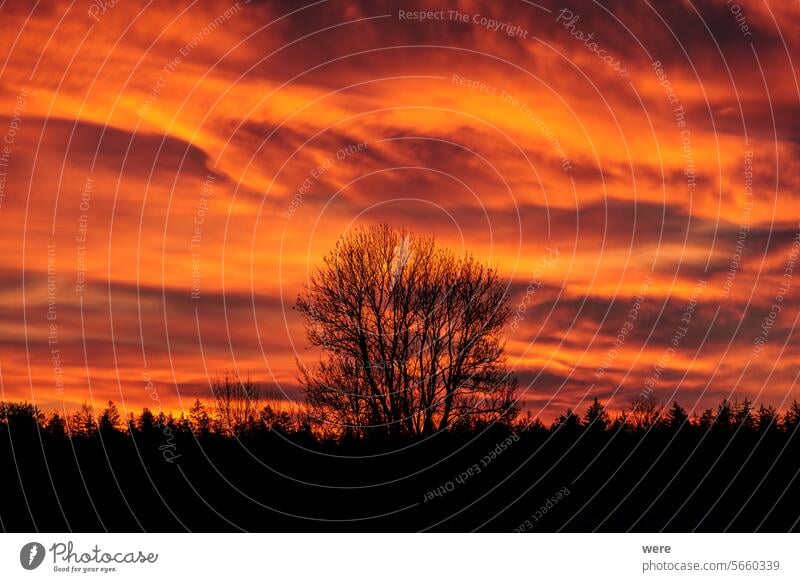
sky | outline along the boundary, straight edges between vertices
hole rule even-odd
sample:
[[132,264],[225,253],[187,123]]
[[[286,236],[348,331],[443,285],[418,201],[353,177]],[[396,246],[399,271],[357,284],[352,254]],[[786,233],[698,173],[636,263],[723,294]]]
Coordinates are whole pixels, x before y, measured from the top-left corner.
[[78,0],[71,2],[3,2],[0,50],[0,400],[28,400],[47,410],[115,400],[124,413],[144,406],[177,412],[208,396],[210,380],[228,370],[250,375],[275,396],[298,401],[297,362],[315,362],[293,304],[304,283],[339,237],[352,228],[384,222],[429,236],[460,253],[469,252],[496,268],[507,281],[513,315],[506,333],[508,364],[520,381],[520,400],[531,413],[550,420],[567,407],[583,408],[596,396],[616,411],[643,394],[699,412],[727,397],[784,407],[800,393],[797,385],[800,276],[800,86],[798,82],[800,3],[777,1],[572,2],[480,1],[154,2]]

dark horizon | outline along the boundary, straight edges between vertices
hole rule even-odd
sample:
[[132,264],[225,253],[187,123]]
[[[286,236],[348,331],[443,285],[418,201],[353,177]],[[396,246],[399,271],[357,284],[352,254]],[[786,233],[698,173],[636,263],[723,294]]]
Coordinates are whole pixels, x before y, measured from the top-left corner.
[[778,419],[724,406],[698,424],[688,422],[685,412],[674,408],[660,420],[640,409],[627,424],[610,417],[595,402],[582,416],[566,416],[550,427],[521,418],[512,423],[457,427],[425,437],[379,434],[324,437],[278,413],[232,430],[195,409],[191,421],[144,413],[128,425],[107,408],[98,418],[76,417],[67,433],[62,419],[37,421],[30,408],[3,407],[0,419],[0,460],[14,464],[4,497],[0,498],[0,517],[4,531],[467,531],[795,531],[800,513],[793,499],[800,490],[796,457],[800,452],[800,403]]

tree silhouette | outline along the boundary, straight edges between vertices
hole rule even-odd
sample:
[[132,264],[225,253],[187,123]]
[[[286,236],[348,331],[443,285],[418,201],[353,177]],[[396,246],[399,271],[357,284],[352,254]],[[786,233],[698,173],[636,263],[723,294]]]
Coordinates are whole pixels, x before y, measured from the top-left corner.
[[759,408],[757,415],[757,427],[760,432],[765,432],[778,429],[780,419],[777,410],[772,406],[765,406],[762,404]]
[[22,433],[34,431],[39,424],[43,423],[44,415],[35,405],[25,402],[23,403],[3,403],[0,407],[0,421],[4,422],[12,432]]
[[[501,501],[525,497],[536,480],[544,483],[528,508],[522,507],[491,528],[502,532],[516,527],[562,483],[569,483],[570,495],[534,524],[537,531],[708,531],[797,530],[800,518],[794,494],[800,448],[796,435],[798,403],[779,409],[762,402],[728,401],[691,417],[674,400],[659,419],[654,399],[613,410],[595,399],[580,414],[569,408],[548,428],[529,411],[507,424],[461,426],[430,440],[423,435],[399,443],[343,431],[335,435],[309,429],[303,414],[288,412],[285,400],[265,393],[258,424],[237,423],[233,430],[217,420],[215,400],[196,401],[187,414],[147,410],[127,415],[127,430],[114,421],[111,404],[94,419],[90,404],[71,415],[62,407],[48,415],[29,403],[0,403],[0,464],[6,472],[0,514],[6,531],[98,531],[136,531],[141,526],[129,516],[132,511],[156,531],[178,531],[178,527],[215,532],[235,524],[245,530],[308,530],[308,522],[293,516],[311,506],[331,517],[367,509],[375,516],[388,502],[399,505],[419,503],[419,490],[432,491],[452,479],[463,486],[467,467],[480,466],[482,479],[470,479],[469,487],[457,487],[422,504],[438,504],[446,515],[459,511],[474,524],[498,518],[493,509],[470,503],[476,494],[504,479]],[[431,523],[426,510],[377,519],[368,526],[381,531],[415,531]],[[230,483],[280,503],[286,515],[231,501]],[[652,495],[628,495],[627,508],[616,511],[620,494],[632,493],[643,478],[667,492],[663,504],[652,505]],[[723,495],[725,499],[712,513],[680,508],[688,502],[702,508],[712,507]],[[346,520],[336,527],[363,532],[361,520]],[[599,512],[576,512],[573,505],[598,504]],[[726,429],[717,429],[716,409],[729,418]],[[384,484],[352,491],[353,483],[374,483],[377,476]],[[374,455],[388,444],[403,455]],[[325,484],[329,487],[298,487],[296,479]],[[402,476],[412,475],[420,487],[410,487]],[[353,458],[368,454],[370,463],[352,463]],[[53,486],[57,486],[63,514],[53,498]],[[224,517],[208,510],[209,506],[226,508]],[[162,510],[168,498],[170,511]]]
[[737,402],[734,405],[734,421],[737,427],[749,430],[753,428],[755,424],[755,420],[753,416],[753,408],[752,403],[746,396],[741,403]]
[[714,425],[712,426],[717,430],[727,430],[731,428],[734,422],[734,409],[730,402],[725,398],[718,406]]
[[85,402],[76,412],[72,414],[69,420],[69,430],[71,435],[86,436],[91,436],[97,432],[97,425],[92,408]]
[[103,411],[98,422],[98,428],[101,433],[107,434],[116,431],[121,423],[121,417],[115,404],[109,400],[107,407]]
[[713,409],[709,408],[704,410],[700,417],[698,421],[698,425],[701,429],[706,430],[710,429],[714,425],[715,419]]
[[67,433],[67,425],[64,419],[58,413],[54,413],[47,421],[46,426],[47,430],[54,438],[59,439],[66,437]]
[[147,434],[151,433],[154,431],[156,424],[156,419],[152,411],[146,407],[143,408],[139,417],[136,423],[137,430],[142,433]]
[[208,436],[212,429],[212,420],[206,409],[205,406],[198,398],[189,410],[189,420],[190,424],[199,436]]
[[797,402],[797,400],[793,400],[789,407],[786,411],[784,415],[784,424],[787,430],[791,430],[794,431],[799,424],[800,426],[800,403]]
[[633,401],[631,405],[628,422],[635,430],[648,430],[659,423],[660,413],[660,407],[657,401],[651,394],[637,396]]
[[606,430],[610,423],[610,418],[603,404],[602,405],[596,397],[593,402],[587,409],[584,416],[584,423],[589,431],[598,431],[602,432]]
[[681,407],[677,401],[674,401],[672,406],[668,412],[666,420],[668,425],[671,430],[675,431],[679,430],[688,423],[688,416],[685,410]]
[[258,423],[261,398],[261,387],[249,377],[242,379],[234,376],[227,371],[224,376],[213,381],[211,387],[214,398],[214,411],[224,432],[229,435],[251,428]]
[[497,272],[467,255],[459,258],[430,239],[419,237],[383,225],[354,231],[339,241],[298,297],[296,306],[306,320],[308,340],[325,354],[313,370],[301,364],[300,379],[305,388],[308,409],[315,423],[340,432],[346,429],[360,434],[374,430],[395,434],[428,434],[458,425],[512,418],[517,411],[513,404],[516,381],[506,370],[502,330],[511,313],[506,292]]
[[582,427],[581,418],[570,408],[568,408],[565,413],[561,415],[553,422],[552,429],[554,431],[558,430],[559,433],[571,436],[579,432]]

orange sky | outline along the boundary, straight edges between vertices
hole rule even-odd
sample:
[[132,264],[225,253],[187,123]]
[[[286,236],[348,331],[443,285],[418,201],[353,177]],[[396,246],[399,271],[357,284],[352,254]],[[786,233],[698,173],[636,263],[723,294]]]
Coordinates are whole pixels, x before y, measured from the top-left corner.
[[451,2],[196,2],[78,2],[3,3],[0,76],[0,269],[0,372],[5,399],[31,399],[46,409],[114,399],[126,409],[146,405],[176,409],[208,394],[209,377],[231,368],[250,373],[269,387],[297,399],[296,358],[313,358],[292,304],[308,273],[347,228],[384,221],[436,237],[493,263],[508,279],[517,321],[508,331],[508,349],[528,409],[546,419],[595,395],[617,409],[649,388],[665,403],[676,397],[686,408],[706,407],[729,395],[777,405],[800,395],[793,383],[798,365],[798,286],[792,269],[800,223],[798,40],[800,7],[796,2],[607,3]]

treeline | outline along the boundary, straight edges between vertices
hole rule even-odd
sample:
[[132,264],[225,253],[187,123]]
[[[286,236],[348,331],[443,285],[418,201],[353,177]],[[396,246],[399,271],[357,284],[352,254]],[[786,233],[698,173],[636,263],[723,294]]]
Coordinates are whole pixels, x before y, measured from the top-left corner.
[[0,423],[12,429],[38,428],[53,436],[59,437],[89,437],[99,434],[127,433],[132,434],[150,433],[160,431],[166,434],[193,433],[199,436],[232,436],[276,430],[284,433],[311,432],[311,425],[307,416],[296,406],[289,412],[278,397],[267,398],[260,386],[249,378],[236,380],[229,374],[213,381],[211,389],[213,399],[207,403],[197,398],[187,412],[176,416],[172,413],[155,412],[145,407],[137,414],[129,413],[125,417],[114,402],[110,401],[100,410],[85,403],[75,411],[68,413],[54,412],[48,415],[37,407],[26,402],[20,403],[0,402]]
[[[138,414],[129,413],[124,419],[116,404],[111,400],[99,411],[86,403],[71,414],[46,413],[30,403],[0,402],[0,424],[10,429],[38,428],[55,437],[90,437],[98,434],[163,432],[168,433],[190,433],[202,437],[212,436],[231,437],[277,431],[285,435],[301,434],[305,437],[328,440],[366,438],[371,435],[362,430],[359,434],[351,428],[323,430],[317,427],[315,420],[298,407],[288,410],[279,404],[261,405],[262,399],[256,385],[248,381],[243,388],[246,394],[227,394],[210,403],[197,399],[187,412],[176,416],[172,413],[154,412],[145,406]],[[771,405],[759,405],[757,409],[750,400],[724,400],[715,407],[691,414],[676,401],[666,408],[653,399],[640,398],[618,413],[609,413],[597,398],[581,413],[568,409],[548,426],[529,413],[509,419],[501,419],[497,424],[515,432],[537,432],[568,433],[587,431],[593,433],[620,432],[636,433],[654,431],[696,431],[793,432],[800,424],[800,402],[793,400],[783,413]],[[460,423],[450,429],[456,433],[468,433],[483,429],[487,425],[480,423]]]
[[785,531],[798,529],[800,485],[800,402],[792,402],[782,410],[746,400],[726,401],[696,414],[673,402],[665,406],[644,397],[611,414],[598,399],[577,411],[566,411],[548,426],[527,413],[493,423],[459,423],[430,437],[383,432],[323,431],[300,409],[288,409],[275,398],[266,398],[253,382],[227,383],[223,380],[208,401],[196,401],[185,414],[172,415],[145,409],[127,416],[112,402],[99,409],[84,405],[75,411],[46,414],[27,403],[0,403],[0,474],[4,493],[0,498],[0,529],[10,531],[415,531],[431,529],[442,531]]
[[38,429],[54,437],[84,438],[98,435],[123,434],[138,434],[156,432],[173,433],[193,433],[198,436],[212,436],[233,437],[275,430],[287,434],[302,432],[312,434],[311,428],[304,414],[275,410],[270,406],[265,406],[253,414],[240,419],[232,420],[216,413],[213,407],[197,399],[187,413],[176,416],[172,413],[154,412],[145,406],[138,414],[129,413],[124,419],[114,401],[108,401],[105,407],[99,411],[86,403],[69,415],[55,412],[48,415],[33,404],[0,402],[0,428],[4,427],[13,434],[33,429]]
[[[552,423],[551,430],[573,431],[585,429],[598,432],[613,431],[639,432],[658,431],[702,431],[713,430],[723,432],[734,430],[748,432],[786,431],[793,432],[800,423],[800,403],[794,399],[782,414],[775,406],[760,404],[757,409],[748,398],[732,401],[725,399],[714,408],[708,408],[699,413],[690,413],[676,401],[669,406],[663,406],[652,397],[641,397],[617,414],[609,414],[596,397],[581,416],[569,408]],[[525,423],[534,425],[539,422],[535,419]]]

